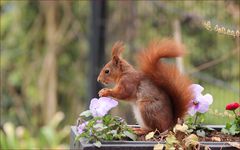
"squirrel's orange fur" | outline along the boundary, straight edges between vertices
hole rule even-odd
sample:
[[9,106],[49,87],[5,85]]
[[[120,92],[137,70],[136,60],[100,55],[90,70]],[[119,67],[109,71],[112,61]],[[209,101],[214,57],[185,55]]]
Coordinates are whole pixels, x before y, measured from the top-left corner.
[[115,43],[112,49],[112,60],[106,64],[100,73],[97,80],[105,84],[114,83],[115,87],[112,89],[105,88],[99,91],[99,96],[109,96],[117,99],[131,102],[137,120],[143,130],[148,131],[155,130],[156,128],[160,131],[164,131],[172,127],[177,123],[177,119],[183,117],[187,111],[189,103],[192,97],[189,87],[191,83],[188,78],[180,73],[174,65],[164,63],[158,60],[161,58],[168,58],[182,56],[184,53],[184,49],[182,45],[178,44],[172,40],[162,40],[162,41],[150,43],[146,50],[142,51],[138,56],[138,60],[140,67],[140,71],[136,70],[126,61],[120,57],[120,53],[124,50],[123,43],[119,42]]

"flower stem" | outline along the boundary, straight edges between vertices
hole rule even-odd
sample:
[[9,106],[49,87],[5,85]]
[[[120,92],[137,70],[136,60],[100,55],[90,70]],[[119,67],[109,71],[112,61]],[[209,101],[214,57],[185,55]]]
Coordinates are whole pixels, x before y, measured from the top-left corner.
[[196,125],[199,114],[197,113],[196,113],[194,121],[194,124],[192,125]]
[[236,119],[237,117],[237,115],[234,109],[233,112],[235,116]]

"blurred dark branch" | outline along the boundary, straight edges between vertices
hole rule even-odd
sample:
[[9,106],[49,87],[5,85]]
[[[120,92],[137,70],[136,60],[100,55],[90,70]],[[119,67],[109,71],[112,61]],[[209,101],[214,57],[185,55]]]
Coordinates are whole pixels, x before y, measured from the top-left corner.
[[[27,33],[25,37],[25,40],[21,40],[26,43],[21,44],[24,46],[23,49],[27,48],[27,44],[30,43],[32,43],[32,45],[34,45],[33,42],[34,44],[35,40],[37,40],[39,35],[40,34],[38,34],[42,25],[41,22],[42,24],[42,18],[41,14],[38,14],[34,20],[32,25],[28,32]],[[34,37],[36,38],[31,38]]]
[[[61,5],[63,8],[63,14],[61,22],[58,29],[58,35],[59,41],[58,39],[60,45],[63,46],[67,44],[72,41],[75,37],[78,37],[80,30],[81,25],[79,21],[73,14],[71,10],[71,7],[72,1],[60,1]],[[65,50],[66,49],[59,49],[58,54]]]
[[199,72],[194,73],[192,75],[193,77],[201,80],[207,83],[217,87],[220,88],[230,91],[236,94],[239,94],[239,89],[235,87],[234,87],[229,83],[222,80],[217,79],[216,77],[212,77],[212,76],[205,73]]
[[[156,1],[151,2],[153,3],[154,8],[163,14],[167,14],[165,15],[170,16],[177,18],[181,21],[181,24],[189,24],[190,26],[201,27],[199,28],[203,27],[202,22],[204,21],[208,21],[208,19],[204,17],[204,16],[197,12],[190,12],[183,7],[168,7],[168,5],[167,3],[163,1],[162,2]],[[224,24],[218,21],[220,20],[217,19],[211,19],[211,22],[216,25],[221,25],[227,28],[232,29],[238,29],[239,25],[239,6],[234,6],[233,4],[235,3],[229,3],[229,5],[227,7],[228,10],[230,15],[238,22],[237,26],[233,26],[232,24]],[[187,0],[186,2],[188,2]],[[218,2],[220,2],[219,0]]]
[[63,15],[59,26],[58,29],[57,33],[58,35],[57,37],[59,38],[58,41],[62,41],[61,42],[65,40],[65,35],[67,34],[68,30],[69,27],[73,18],[72,17],[72,13],[70,3],[71,5],[71,1],[60,1],[60,3],[63,9]]
[[234,55],[235,55],[235,54],[240,52],[239,48],[237,48],[233,50],[227,54],[223,55],[222,57],[212,60],[206,63],[200,65],[194,68],[194,70],[190,71],[189,70],[189,74],[193,74],[202,70],[207,69],[220,63],[226,60],[230,57]]
[[[73,19],[70,26],[68,30],[64,35],[59,35],[63,37],[60,43],[61,47],[62,46],[66,45],[68,43],[76,37],[79,37],[80,27],[81,26],[80,23],[77,18],[73,18]],[[63,49],[62,49],[58,52],[60,53],[65,50]],[[87,38],[87,37],[88,36],[84,37]]]
[[[74,38],[76,35],[77,37],[80,31],[80,26],[81,26],[80,22],[76,19],[74,19],[74,23],[73,21],[71,27],[69,31],[66,35],[66,39],[70,39],[69,40]],[[87,37],[88,36],[84,37],[87,38]]]
[[67,31],[67,29],[69,25],[72,18],[71,3],[71,1],[59,1],[59,4],[60,2],[62,9],[63,7],[63,14],[61,22],[59,26],[59,32],[63,34],[65,34],[62,32]]
[[126,40],[129,44],[129,57],[128,59],[131,64],[134,64],[134,54],[136,51],[135,42],[134,44],[134,39],[136,38],[138,30],[139,24],[138,25],[137,12],[137,3],[138,2],[129,0],[130,1],[125,2],[125,1],[123,2],[127,8],[121,11],[123,11],[129,13],[129,15],[125,15],[125,13],[121,13],[124,15],[122,16],[126,18],[125,25],[125,27],[123,29],[125,30],[125,34]]
[[239,2],[239,0],[237,4],[236,1],[235,1],[227,0],[229,1],[225,1],[226,5],[226,9],[235,21],[237,24],[239,29],[240,25],[240,5],[238,4]]
[[[24,105],[24,101],[22,95],[17,92],[16,87],[13,86],[8,84],[9,85],[6,85],[8,88],[9,95],[12,96],[12,100],[14,101],[13,104],[15,105],[16,111],[18,113],[16,113],[18,117],[22,124],[29,122],[29,120],[26,112],[24,108],[25,108]],[[25,125],[27,125],[26,123]]]

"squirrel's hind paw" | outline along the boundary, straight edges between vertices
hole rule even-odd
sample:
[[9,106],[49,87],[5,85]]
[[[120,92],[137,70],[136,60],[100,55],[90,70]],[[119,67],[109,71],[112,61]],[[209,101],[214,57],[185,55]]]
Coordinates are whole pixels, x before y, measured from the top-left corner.
[[133,130],[135,134],[139,135],[143,135],[149,133],[150,131],[150,130],[142,128],[137,128],[133,127],[132,130]]

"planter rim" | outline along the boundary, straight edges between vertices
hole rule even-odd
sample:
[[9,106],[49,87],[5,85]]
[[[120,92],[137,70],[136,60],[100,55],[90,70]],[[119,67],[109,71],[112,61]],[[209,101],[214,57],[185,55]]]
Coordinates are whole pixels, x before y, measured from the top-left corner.
[[[165,142],[146,141],[130,141],[117,140],[113,141],[103,141],[102,144],[103,147],[153,147],[153,145],[158,143],[163,144],[165,144]],[[206,145],[212,148],[220,148],[218,147],[227,148],[233,148],[232,146],[227,143],[229,142],[212,142],[204,141],[199,143]],[[223,125],[202,125],[204,126],[213,128],[217,130],[219,130],[225,126]],[[96,147],[91,143],[87,143],[83,141],[79,142],[82,146],[83,147]],[[76,136],[77,135],[76,126],[71,126],[71,130],[72,134]],[[140,127],[137,125],[130,125],[128,126],[135,127]]]
[[[208,127],[216,129],[221,129],[225,127],[225,125],[213,125],[209,124],[211,125],[205,124],[201,125],[203,127]],[[137,125],[127,125],[130,127],[137,127],[137,128],[141,126]]]

